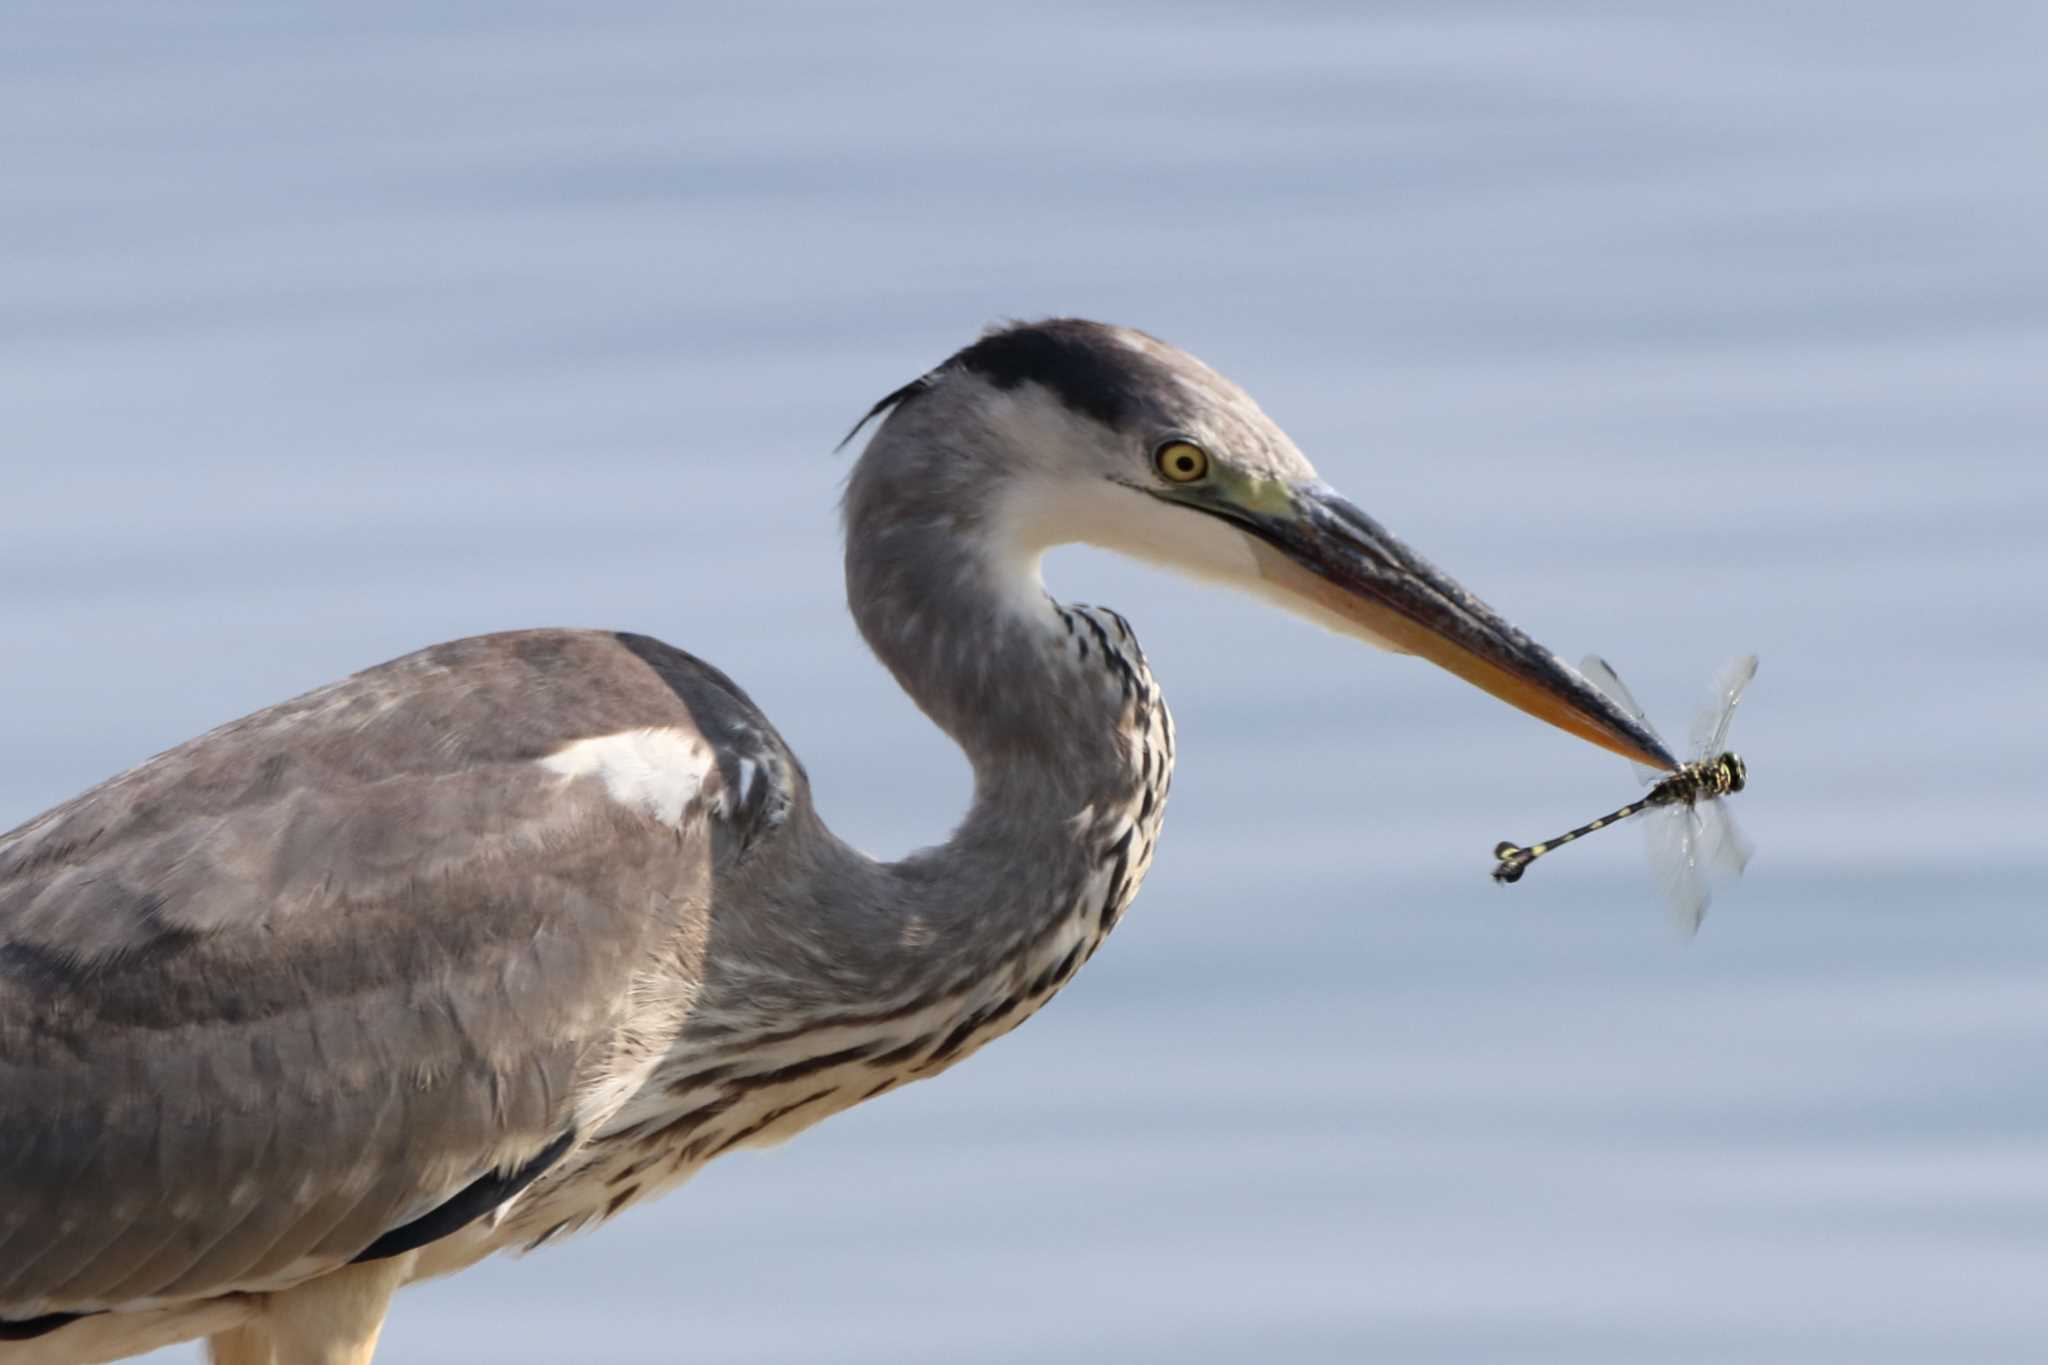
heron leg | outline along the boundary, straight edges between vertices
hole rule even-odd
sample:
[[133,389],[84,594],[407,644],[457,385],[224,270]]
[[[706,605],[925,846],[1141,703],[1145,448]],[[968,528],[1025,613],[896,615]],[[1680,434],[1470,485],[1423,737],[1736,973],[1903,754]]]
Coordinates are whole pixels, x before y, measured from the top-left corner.
[[228,1331],[215,1334],[208,1339],[207,1352],[210,1365],[274,1365],[274,1349],[271,1335],[265,1322],[257,1320]]
[[253,1358],[257,1365],[370,1365],[391,1296],[407,1280],[417,1253],[408,1253],[386,1259],[348,1265],[318,1278],[270,1295],[263,1323],[273,1355]]

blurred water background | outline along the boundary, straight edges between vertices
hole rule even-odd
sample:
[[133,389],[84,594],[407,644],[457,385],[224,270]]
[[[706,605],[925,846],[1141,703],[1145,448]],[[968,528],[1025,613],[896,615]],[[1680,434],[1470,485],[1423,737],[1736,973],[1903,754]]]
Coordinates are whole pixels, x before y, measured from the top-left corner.
[[387,1330],[383,1362],[2022,1361],[2048,1350],[2048,923],[2041,886],[2048,740],[2048,254],[2048,10],[2029,4],[766,5],[69,3],[11,4],[0,54],[0,827],[215,723],[433,640],[543,623],[633,627],[703,653],[739,677],[806,759],[828,818],[877,854],[938,840],[967,799],[964,765],[862,651],[840,604],[834,442],[868,403],[1003,317],[1074,313],[1136,324],[1197,352],[1254,391],[1334,483],[1556,650],[1606,653],[1675,738],[1715,664],[1754,649],[1764,665],[1734,730],[1754,777],[1737,810],[1762,852],[1691,944],[1670,935],[1635,837],[1593,839],[1504,891],[1485,877],[1495,839],[1544,835],[1628,797],[1627,768],[1432,671],[1088,550],[1052,562],[1054,591],[1130,615],[1177,712],[1183,753],[1160,863],[1116,941],[1041,1018],[951,1075],[834,1120],[777,1152],[741,1155],[591,1237],[407,1293]]

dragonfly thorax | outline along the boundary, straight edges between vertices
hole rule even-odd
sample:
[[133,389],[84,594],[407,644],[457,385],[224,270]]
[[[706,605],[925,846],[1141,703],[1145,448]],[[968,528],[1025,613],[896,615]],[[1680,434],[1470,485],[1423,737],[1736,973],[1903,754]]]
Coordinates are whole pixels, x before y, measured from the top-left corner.
[[1686,764],[1658,783],[1649,796],[1649,804],[1692,803],[1717,798],[1742,791],[1746,784],[1746,766],[1740,757],[1732,752],[1724,752],[1714,757]]

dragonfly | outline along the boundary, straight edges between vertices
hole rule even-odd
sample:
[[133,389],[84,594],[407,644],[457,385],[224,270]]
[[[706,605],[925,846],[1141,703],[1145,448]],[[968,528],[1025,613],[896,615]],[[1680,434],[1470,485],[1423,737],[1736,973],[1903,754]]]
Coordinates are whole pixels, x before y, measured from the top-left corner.
[[[1758,665],[1753,654],[1730,662],[1714,679],[1712,699],[1696,715],[1692,731],[1692,760],[1671,773],[1640,764],[1633,765],[1639,778],[1654,785],[1642,798],[1555,838],[1524,847],[1504,840],[1495,847],[1493,879],[1504,884],[1518,881],[1534,861],[1561,846],[1639,814],[1644,814],[1650,861],[1680,932],[1695,933],[1711,899],[1710,876],[1739,877],[1754,852],[1720,799],[1744,790],[1748,779],[1743,759],[1724,748],[1733,715]],[[1580,666],[1586,678],[1648,729],[1645,713],[1608,663],[1591,655]]]

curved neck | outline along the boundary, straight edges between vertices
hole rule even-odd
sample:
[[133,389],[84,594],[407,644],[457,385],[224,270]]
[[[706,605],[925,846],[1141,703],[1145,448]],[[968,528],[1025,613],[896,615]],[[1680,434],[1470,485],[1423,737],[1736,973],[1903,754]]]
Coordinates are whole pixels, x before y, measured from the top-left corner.
[[[1020,788],[1046,787],[1084,801],[1125,780],[1127,769],[1116,740],[1129,701],[1101,641],[1047,594],[1038,574],[1042,546],[1019,540],[1001,502],[1002,480],[968,486],[926,478],[896,477],[870,460],[858,471],[846,497],[846,577],[849,608],[866,643],[925,714],[961,746],[976,771],[976,815],[1000,795],[1014,805]],[[1109,645],[1135,657],[1137,648],[1126,631]]]
[[976,774],[973,805],[948,842],[891,865],[872,865],[876,891],[907,918],[975,952],[1030,936],[1052,918],[1069,915],[1085,889],[1099,901],[1108,883],[1096,887],[1124,839],[1128,896],[1151,853],[1170,763],[1170,723],[1130,630],[1114,613],[1054,603],[1038,578],[1041,546],[1017,534],[1002,504],[1006,480],[977,478],[972,456],[938,467],[880,459],[872,448],[850,482],[845,500],[847,601],[864,639],[924,712],[963,748]]

